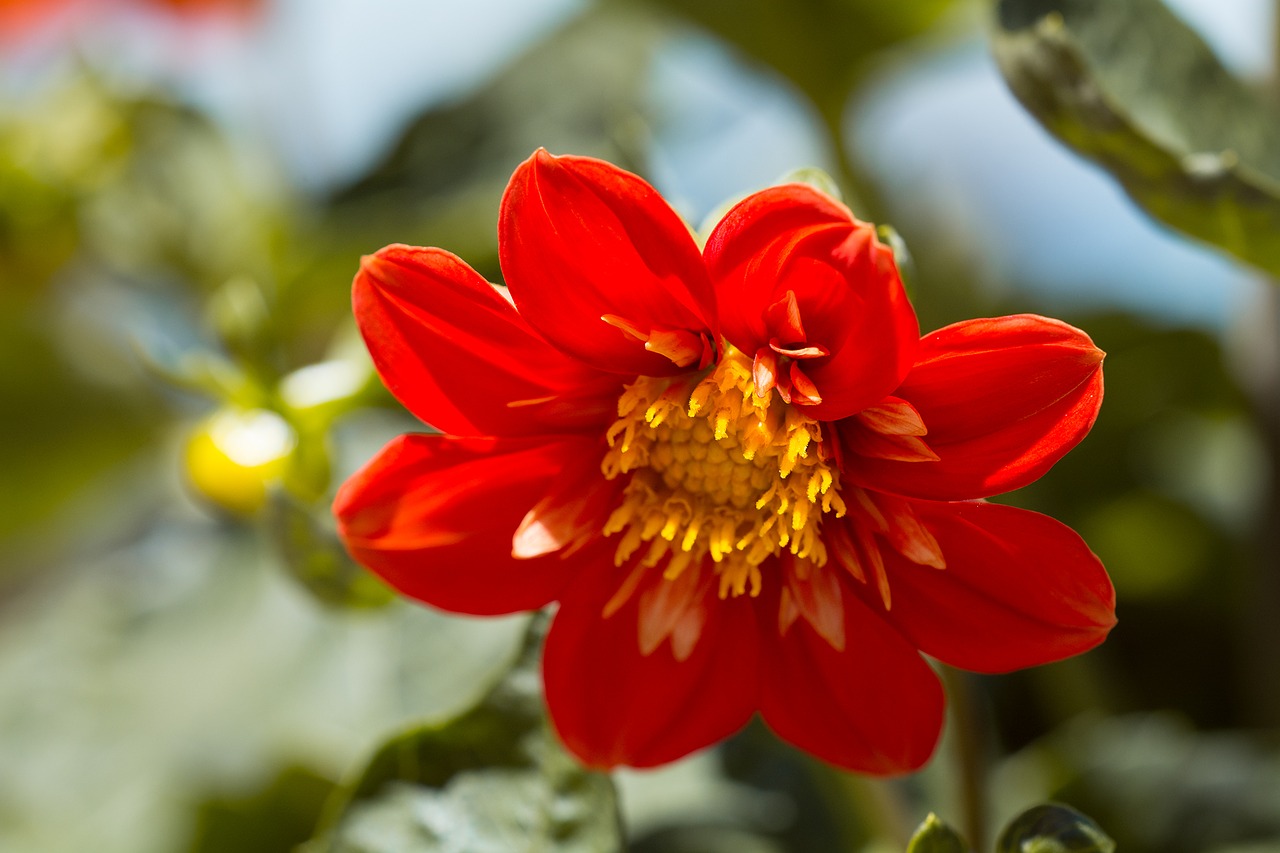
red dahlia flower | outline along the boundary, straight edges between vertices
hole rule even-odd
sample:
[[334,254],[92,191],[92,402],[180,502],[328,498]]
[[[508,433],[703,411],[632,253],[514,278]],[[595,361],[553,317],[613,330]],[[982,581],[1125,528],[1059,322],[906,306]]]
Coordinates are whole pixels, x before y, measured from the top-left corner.
[[1083,332],[1056,320],[1026,315],[959,322],[922,338],[889,249],[839,202],[808,186],[792,184],[756,192],[725,215],[701,252],[684,223],[646,182],[603,161],[538,152],[516,171],[504,196],[499,223],[499,258],[513,304],[456,256],[439,249],[392,245],[365,259],[354,283],[354,312],[381,377],[412,413],[445,432],[398,437],[341,488],[335,506],[342,536],[352,555],[409,597],[461,614],[502,614],[560,603],[546,642],[543,673],[550,716],[567,746],[588,764],[648,766],[668,762],[736,732],[757,710],[780,737],[834,764],[874,774],[913,770],[929,759],[940,731],[944,701],[938,679],[920,653],[971,671],[1000,672],[1057,660],[1098,645],[1114,623],[1112,587],[1101,564],[1074,531],[1043,515],[980,500],[1034,481],[1089,431],[1101,403],[1103,355]]

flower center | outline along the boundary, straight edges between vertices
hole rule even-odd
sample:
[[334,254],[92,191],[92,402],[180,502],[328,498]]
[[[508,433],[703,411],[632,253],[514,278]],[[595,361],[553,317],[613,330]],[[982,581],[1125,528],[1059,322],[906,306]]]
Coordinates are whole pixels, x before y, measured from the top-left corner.
[[621,534],[614,561],[620,566],[647,545],[639,565],[651,568],[666,560],[665,577],[671,581],[709,554],[719,578],[719,597],[759,594],[762,582],[760,564],[785,552],[819,566],[827,562],[826,547],[819,533],[823,514],[843,515],[847,509],[840,495],[839,472],[829,458],[820,424],[768,391],[758,395],[751,360],[726,343],[725,354],[714,370],[699,380],[638,377],[619,398],[618,417],[606,434],[609,447],[601,466],[609,480],[634,471],[621,504],[605,523],[604,535]]

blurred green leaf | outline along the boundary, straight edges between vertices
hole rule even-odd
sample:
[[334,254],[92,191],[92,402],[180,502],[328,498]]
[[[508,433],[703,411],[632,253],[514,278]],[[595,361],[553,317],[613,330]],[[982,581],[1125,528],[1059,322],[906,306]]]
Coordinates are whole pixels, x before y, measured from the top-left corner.
[[[248,817],[253,794],[283,766],[297,765],[333,779],[362,759],[375,733],[400,728],[425,715],[440,716],[466,710],[511,663],[525,619],[460,619],[406,604],[359,612],[317,608],[262,552],[261,538],[240,527],[209,522],[176,497],[166,478],[131,480],[95,502],[96,515],[121,515],[121,505],[145,499],[150,513],[120,529],[67,532],[76,550],[38,581],[0,592],[0,850],[51,853],[172,853],[190,848],[197,805],[215,800]],[[281,799],[279,820],[310,835],[317,819],[305,782]],[[256,848],[229,847],[224,853],[258,853]]]
[[[265,525],[273,540],[288,572],[320,601],[330,605],[360,609],[386,606],[394,600],[393,592],[373,575],[350,558],[334,532],[327,505],[320,509],[312,509],[282,489],[277,489],[271,496]],[[316,515],[323,512],[323,521]]]
[[[66,362],[28,316],[18,313],[0,314],[0,397],[7,417],[0,418],[0,542],[37,531],[102,476],[114,471],[143,452],[163,425],[150,400],[141,394],[94,386]],[[10,565],[0,561],[0,576],[7,573]]]
[[559,154],[569,153],[598,156],[625,166],[633,165],[644,142],[645,73],[662,31],[652,14],[628,5],[602,4],[592,7],[513,60],[490,81],[461,100],[429,107],[411,122],[383,160],[370,173],[335,196],[330,225],[336,235],[358,234],[364,240],[377,231],[380,240],[423,241],[448,247],[470,260],[496,252],[497,200],[515,168],[541,146]]
[[[1068,800],[1104,824],[1124,853],[1196,853],[1261,841],[1280,845],[1280,756],[1267,733],[1195,730],[1182,713],[1163,713],[1104,717],[1095,715],[1080,717],[1029,747],[1009,762],[1022,770],[1004,777],[1014,787],[1004,795],[1015,794],[1023,804],[1030,787],[1038,797]],[[1037,777],[1049,784],[1042,789],[1027,783]],[[1226,665],[1230,658],[1214,656],[1219,667]],[[1188,686],[1198,687],[1204,679],[1191,679]]]
[[13,161],[8,147],[8,129],[0,126],[0,286],[9,294],[34,294],[40,292],[53,275],[72,255],[79,238],[72,200],[68,194],[43,182]]
[[[447,247],[491,280],[498,280],[496,225],[500,197],[514,169],[540,146],[555,152],[597,156],[633,169],[646,141],[646,70],[662,31],[653,14],[624,4],[594,5],[516,57],[494,77],[458,99],[430,105],[410,121],[379,162],[368,173],[333,194],[320,219],[303,228],[280,284],[273,319],[284,340],[313,338],[333,331],[333,318],[350,314],[350,283],[361,255],[393,242]],[[311,351],[305,360],[314,360],[320,353]]]
[[291,766],[284,768],[260,789],[237,795],[218,794],[208,797],[198,808],[189,853],[283,853],[308,839],[334,786],[331,781],[305,767]]
[[665,828],[647,835],[628,844],[628,853],[783,853],[788,849],[778,842],[742,828],[730,826],[679,826]]
[[999,0],[992,50],[1009,85],[1024,106],[1058,139],[1111,172],[1129,194],[1153,216],[1194,237],[1209,242],[1274,275],[1280,275],[1280,243],[1273,238],[1280,228],[1280,115],[1264,96],[1230,75],[1199,36],[1157,0]]
[[218,128],[202,114],[159,96],[118,101],[112,108],[119,110],[127,126],[127,147],[114,164],[113,177],[84,199],[81,212],[86,250],[104,265],[139,279],[177,277],[208,292],[230,280],[245,276],[266,284],[272,282],[271,245],[282,226],[277,205],[280,189],[260,174],[250,175]]
[[258,282],[242,275],[230,279],[213,291],[206,303],[205,310],[208,325],[214,330],[220,343],[238,360],[260,368],[269,364],[272,347],[272,308],[268,296]]
[[996,853],[1114,853],[1115,844],[1091,819],[1069,807],[1055,804],[1033,806],[1014,818],[1006,827],[997,841]]
[[1225,546],[1204,519],[1185,506],[1161,496],[1136,490],[1110,502],[1099,501],[1083,518],[1078,529],[1107,567],[1122,600],[1171,599],[1186,595],[1203,576],[1215,568],[1215,556]]
[[877,53],[925,32],[954,4],[951,0],[921,0],[909,3],[886,3],[870,0],[646,0],[650,4],[687,19],[712,32],[747,55],[771,67],[793,82],[818,108],[831,127],[839,123],[847,99],[867,65],[867,61]]
[[550,732],[542,709],[539,662],[545,619],[533,621],[521,656],[512,670],[472,709],[450,720],[410,730],[383,745],[348,791],[335,803],[321,835],[307,848],[309,853],[421,853],[451,850],[548,850],[599,853],[622,849],[621,830],[613,785],[608,776],[583,770],[561,747]]
[[842,199],[842,191],[837,181],[823,169],[812,166],[804,166],[785,174],[778,180],[778,184],[791,183],[799,183],[811,186],[839,200]]
[[930,813],[912,837],[907,849],[907,853],[967,853],[969,848],[957,831],[931,813]]

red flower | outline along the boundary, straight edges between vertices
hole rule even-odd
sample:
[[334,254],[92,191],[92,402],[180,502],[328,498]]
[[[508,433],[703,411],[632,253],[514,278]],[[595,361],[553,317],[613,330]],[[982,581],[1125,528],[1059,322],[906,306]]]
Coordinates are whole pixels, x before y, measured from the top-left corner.
[[1102,399],[1102,354],[1084,333],[1054,319],[1025,315],[962,322],[921,337],[890,251],[840,203],[807,185],[785,185],[756,193],[730,210],[700,252],[686,225],[645,181],[599,160],[537,153],[517,170],[502,201],[499,255],[513,304],[462,261],[444,250],[393,245],[365,258],[354,284],[354,312],[381,377],[412,413],[446,433],[397,438],[342,487],[334,507],[349,552],[405,594],[448,611],[495,615],[560,603],[545,648],[545,686],[551,718],[568,747],[591,766],[666,763],[736,732],[756,711],[783,738],[840,767],[894,774],[920,767],[934,750],[944,710],[940,683],[920,653],[978,672],[1000,672],[1061,659],[1098,645],[1114,623],[1112,587],[1100,563],[1074,531],[1043,515],[979,500],[1035,480],[1088,432]]
[[113,6],[118,10],[133,6],[154,7],[174,15],[189,17],[209,15],[226,15],[246,19],[257,12],[266,0],[108,0],[17,0],[0,0],[0,41],[11,40],[42,28],[51,22],[60,19],[65,23],[87,23]]

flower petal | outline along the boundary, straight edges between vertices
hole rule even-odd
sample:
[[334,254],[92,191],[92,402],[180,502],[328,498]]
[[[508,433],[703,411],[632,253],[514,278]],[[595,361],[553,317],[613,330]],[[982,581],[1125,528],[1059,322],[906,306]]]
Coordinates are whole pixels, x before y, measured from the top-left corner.
[[916,501],[915,510],[937,540],[947,561],[944,571],[912,564],[887,548],[883,551],[894,599],[887,618],[926,654],[957,667],[985,673],[1003,672],[1063,659],[1099,645],[1115,623],[1113,587],[1100,561],[1074,531],[1052,518],[1022,509],[981,502],[937,503]]
[[630,375],[670,375],[713,355],[717,338],[715,297],[697,247],[686,225],[649,183],[604,161],[583,157],[556,157],[541,149],[516,170],[504,196],[499,221],[499,252],[504,276],[521,315],[554,345],[603,370]]
[[933,500],[961,500],[985,497],[1019,488],[1039,478],[1086,435],[1096,419],[1103,396],[1102,353],[1083,332],[1063,322],[1030,314],[959,322],[922,338],[916,364],[895,394],[912,404],[928,429],[923,439],[939,460],[903,461],[857,454],[867,425],[854,418],[838,426],[848,456],[848,474],[868,488]]
[[[607,562],[584,571],[564,596],[545,644],[544,677],[550,717],[567,747],[588,765],[605,768],[621,765],[645,767],[666,763],[723,739],[744,726],[756,708],[758,628],[749,597],[720,601],[709,584],[704,589],[701,632],[690,650],[677,625],[670,638],[646,656],[641,649],[641,606],[646,597],[660,592],[655,585],[669,583],[656,568],[647,573],[639,590],[606,619],[601,613],[630,571]],[[688,652],[686,659],[677,660],[678,647]]]
[[845,650],[839,652],[804,620],[797,620],[783,636],[773,635],[764,643],[760,707],[765,721],[781,738],[833,764],[860,772],[882,775],[910,772],[922,766],[932,754],[941,731],[944,703],[942,689],[935,674],[904,638],[854,595],[844,595]]
[[[843,418],[880,401],[899,384],[912,365],[919,336],[917,320],[905,292],[890,249],[877,239],[873,226],[856,220],[846,207],[812,187],[796,184],[762,190],[739,203],[720,221],[707,243],[704,255],[715,286],[725,338],[751,357],[762,350],[806,352],[799,364],[804,377],[815,386],[822,402],[805,407],[805,414],[825,421]],[[786,340],[802,329],[807,341]]]
[[[450,612],[489,615],[536,609],[550,602],[585,562],[602,559],[600,549],[587,548],[567,557],[554,553],[529,559],[513,557],[513,535],[530,509],[550,490],[557,477],[576,477],[583,466],[600,464],[595,442],[576,438],[459,438],[450,436],[410,434],[395,439],[341,487],[333,505],[341,536],[351,555],[404,594]],[[599,525],[612,507],[601,505]]]
[[461,259],[440,249],[391,245],[363,259],[353,285],[354,314],[381,378],[396,397],[419,418],[445,432],[469,435],[521,435],[599,427],[612,419],[620,387],[616,376],[604,375],[555,349],[533,332],[507,300]]

